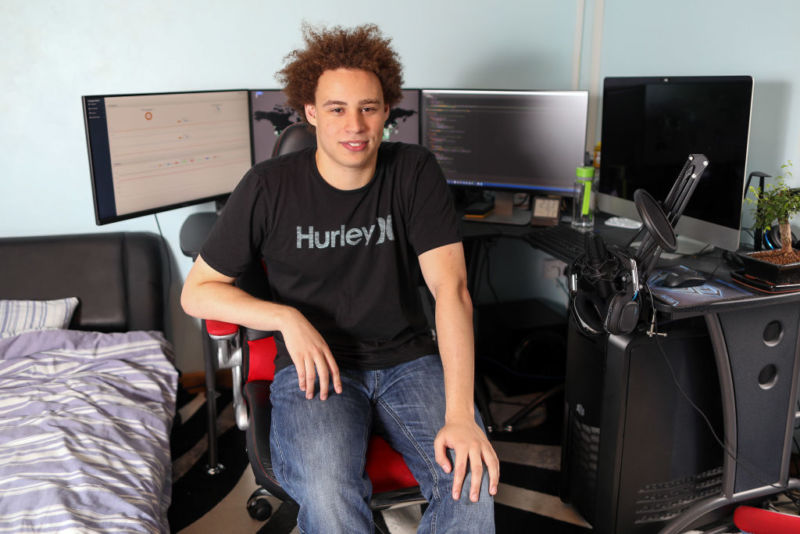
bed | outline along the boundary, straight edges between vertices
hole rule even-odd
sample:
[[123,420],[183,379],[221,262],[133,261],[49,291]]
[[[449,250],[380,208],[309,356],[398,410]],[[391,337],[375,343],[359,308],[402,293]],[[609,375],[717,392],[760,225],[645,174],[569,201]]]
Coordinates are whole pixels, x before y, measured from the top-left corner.
[[170,344],[165,337],[165,295],[169,270],[160,239],[150,233],[113,233],[0,239],[0,532],[169,532],[167,513],[171,497],[171,465],[169,438],[175,410],[177,379]]

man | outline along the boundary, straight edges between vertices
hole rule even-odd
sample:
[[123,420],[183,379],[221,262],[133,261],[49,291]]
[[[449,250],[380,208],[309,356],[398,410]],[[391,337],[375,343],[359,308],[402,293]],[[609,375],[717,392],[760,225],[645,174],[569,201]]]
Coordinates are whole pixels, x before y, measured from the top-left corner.
[[[241,324],[254,329],[277,332],[276,374],[270,393],[273,409],[271,433],[272,463],[279,481],[300,506],[298,521],[301,532],[372,532],[372,518],[368,505],[371,489],[363,467],[369,433],[378,431],[403,455],[429,503],[418,530],[422,532],[493,532],[493,500],[499,477],[499,463],[473,406],[474,365],[471,300],[466,288],[466,268],[457,220],[443,175],[431,153],[419,146],[381,142],[390,107],[401,97],[402,73],[395,53],[373,24],[352,29],[304,30],[306,49],[293,51],[280,75],[291,105],[316,129],[317,147],[263,162],[249,171],[230,198],[185,282],[181,304],[190,315]],[[259,300],[233,286],[233,280],[255,260],[264,259],[274,300]],[[419,271],[435,299],[435,317],[438,346],[432,341],[416,288]]]

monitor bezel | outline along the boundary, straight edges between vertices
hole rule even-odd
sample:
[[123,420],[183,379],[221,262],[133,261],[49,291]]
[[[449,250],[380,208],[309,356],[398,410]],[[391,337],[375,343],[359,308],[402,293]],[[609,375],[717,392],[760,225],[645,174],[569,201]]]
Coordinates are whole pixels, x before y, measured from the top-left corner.
[[[98,226],[195,205],[224,200],[229,196],[230,192],[154,207],[123,214],[116,214],[112,216],[101,216],[98,195],[98,175],[100,171],[96,168],[89,123],[87,104],[88,100],[101,98],[132,97],[172,95],[223,93],[243,92],[247,101],[248,111],[250,106],[249,89],[217,89],[215,90],[166,91],[151,93],[142,92],[138,93],[118,93],[87,95],[81,96],[84,122],[84,129],[87,147],[95,222]],[[250,139],[253,135],[249,111],[247,121]],[[248,143],[250,154],[250,159],[252,162],[252,141]]]
[[[604,100],[608,85],[662,84],[680,82],[715,82],[734,81],[750,83],[750,103],[747,138],[745,148],[744,173],[741,179],[741,200],[739,207],[739,224],[736,228],[725,226],[691,216],[682,215],[676,226],[675,231],[679,238],[694,240],[733,252],[739,248],[741,240],[741,219],[746,183],[746,170],[748,165],[750,142],[752,130],[752,113],[755,84],[752,75],[713,75],[711,76],[609,76],[604,79],[602,100]],[[597,191],[597,209],[601,212],[640,221],[638,212],[632,199],[627,199]],[[676,176],[684,161],[676,161]],[[601,160],[600,181],[603,177]],[[601,143],[603,125],[601,115]],[[655,199],[661,201],[665,199]]]

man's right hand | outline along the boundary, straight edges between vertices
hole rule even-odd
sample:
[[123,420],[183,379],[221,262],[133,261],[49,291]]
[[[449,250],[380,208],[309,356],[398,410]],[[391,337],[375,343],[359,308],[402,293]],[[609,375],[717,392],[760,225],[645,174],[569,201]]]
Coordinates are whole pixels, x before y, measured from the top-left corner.
[[288,308],[288,315],[284,325],[280,329],[288,352],[297,370],[299,388],[306,393],[306,399],[312,399],[314,395],[315,379],[319,376],[320,390],[320,400],[326,400],[329,392],[329,385],[332,380],[335,393],[342,393],[342,385],[339,370],[335,360],[327,344],[321,335],[301,313],[293,308]]
[[290,356],[297,370],[300,390],[305,391],[308,399],[313,398],[316,376],[320,378],[320,398],[324,400],[328,398],[329,385],[332,380],[336,392],[341,393],[342,388],[339,369],[327,344],[321,335],[296,308],[262,300],[252,296],[234,285],[235,279],[218,272],[210,266],[199,256],[186,278],[181,297],[181,303],[185,311],[194,317],[224,321],[264,331],[280,331]]

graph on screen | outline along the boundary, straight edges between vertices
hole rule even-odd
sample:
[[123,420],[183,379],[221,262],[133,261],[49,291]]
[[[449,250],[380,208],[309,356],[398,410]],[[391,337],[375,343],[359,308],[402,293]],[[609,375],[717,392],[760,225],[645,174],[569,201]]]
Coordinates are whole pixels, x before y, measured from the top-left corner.
[[184,203],[187,199],[205,198],[230,192],[251,165],[247,91],[221,91],[212,92],[108,97],[104,99],[114,197],[118,216],[150,209],[159,206]]

